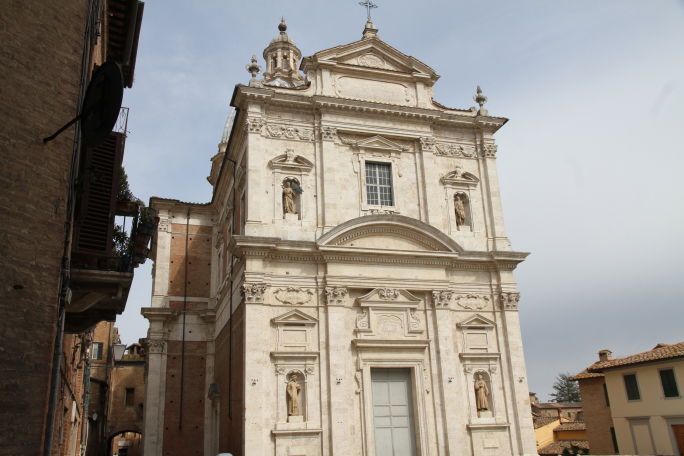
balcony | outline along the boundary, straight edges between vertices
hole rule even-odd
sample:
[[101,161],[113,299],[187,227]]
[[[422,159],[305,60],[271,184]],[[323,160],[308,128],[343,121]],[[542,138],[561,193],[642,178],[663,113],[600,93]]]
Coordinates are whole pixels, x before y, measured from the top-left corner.
[[[119,120],[114,130],[104,142],[98,146],[84,150],[79,168],[77,206],[73,233],[70,272],[70,284],[71,296],[66,308],[65,332],[75,333],[83,331],[104,320],[112,321],[124,310],[136,266],[145,262],[149,252],[148,245],[158,222],[155,212],[138,201],[117,201],[117,195],[125,143],[128,108],[122,108]],[[115,216],[123,216],[131,220],[127,225],[129,232],[122,238],[121,232],[115,230]]]

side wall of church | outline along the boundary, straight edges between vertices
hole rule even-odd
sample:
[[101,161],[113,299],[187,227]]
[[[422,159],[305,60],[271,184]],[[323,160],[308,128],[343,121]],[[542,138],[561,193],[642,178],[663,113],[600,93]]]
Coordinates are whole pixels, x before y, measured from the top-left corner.
[[204,454],[203,447],[208,384],[214,381],[208,374],[213,372],[213,333],[207,323],[212,321],[211,308],[213,221],[210,210],[203,206],[152,200],[159,210],[160,224],[155,241],[152,307],[143,309],[143,313],[150,321],[143,444],[146,453],[163,455],[186,454]]

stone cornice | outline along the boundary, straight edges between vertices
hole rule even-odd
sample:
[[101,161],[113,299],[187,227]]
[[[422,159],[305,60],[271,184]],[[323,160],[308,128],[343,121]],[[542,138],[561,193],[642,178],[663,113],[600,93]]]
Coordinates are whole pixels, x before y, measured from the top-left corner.
[[287,106],[291,108],[312,109],[310,108],[343,110],[383,115],[389,115],[419,119],[431,122],[451,124],[460,124],[464,126],[470,126],[494,132],[506,123],[508,119],[500,117],[488,116],[478,116],[470,111],[458,112],[442,108],[425,108],[399,105],[354,99],[329,96],[278,92],[272,89],[241,86],[236,87],[235,105],[240,105],[247,100]]
[[150,207],[160,210],[166,210],[173,211],[182,208],[191,208],[193,214],[214,215],[215,211],[213,205],[210,203],[203,203],[187,202],[176,199],[172,199],[157,197],[150,197]]
[[157,307],[142,307],[141,310],[141,314],[147,319],[151,321],[155,320],[158,321],[165,321],[176,316],[180,313],[178,310],[166,307],[165,308]]
[[234,236],[235,253],[249,257],[286,261],[317,263],[359,263],[424,265],[450,268],[456,270],[513,270],[529,254],[524,252],[486,252],[468,251],[460,252],[426,251],[410,251],[322,245],[309,241],[290,241],[269,237]]

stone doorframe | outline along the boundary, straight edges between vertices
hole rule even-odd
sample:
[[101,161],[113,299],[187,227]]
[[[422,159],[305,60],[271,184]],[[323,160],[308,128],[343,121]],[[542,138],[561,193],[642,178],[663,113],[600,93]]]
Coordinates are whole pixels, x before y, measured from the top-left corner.
[[357,353],[358,364],[357,381],[360,392],[363,454],[370,456],[375,456],[375,436],[374,429],[371,368],[409,368],[411,373],[412,402],[416,451],[417,456],[426,455],[428,451],[428,424],[427,401],[430,381],[428,377],[428,340],[395,340],[391,341],[383,340],[355,339],[354,343]]

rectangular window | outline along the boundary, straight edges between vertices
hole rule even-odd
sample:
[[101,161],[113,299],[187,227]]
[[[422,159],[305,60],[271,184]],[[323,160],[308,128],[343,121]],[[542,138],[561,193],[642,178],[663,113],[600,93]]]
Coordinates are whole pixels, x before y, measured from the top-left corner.
[[134,397],[135,389],[133,388],[126,388],[125,391],[125,405],[128,406],[133,406],[134,404]]
[[679,393],[673,369],[664,369],[659,371],[660,375],[660,378],[665,398],[666,397],[679,397]]
[[624,381],[628,400],[640,400],[640,394],[636,377],[636,374],[628,374],[623,376]]
[[91,359],[96,360],[102,360],[103,358],[103,343],[99,342],[93,342],[91,348]]
[[606,406],[610,407],[610,403],[608,393],[607,387],[605,383],[603,383],[603,389],[605,400]]
[[394,206],[393,199],[391,168],[391,164],[384,163],[365,162],[367,204],[371,205],[390,206]]

